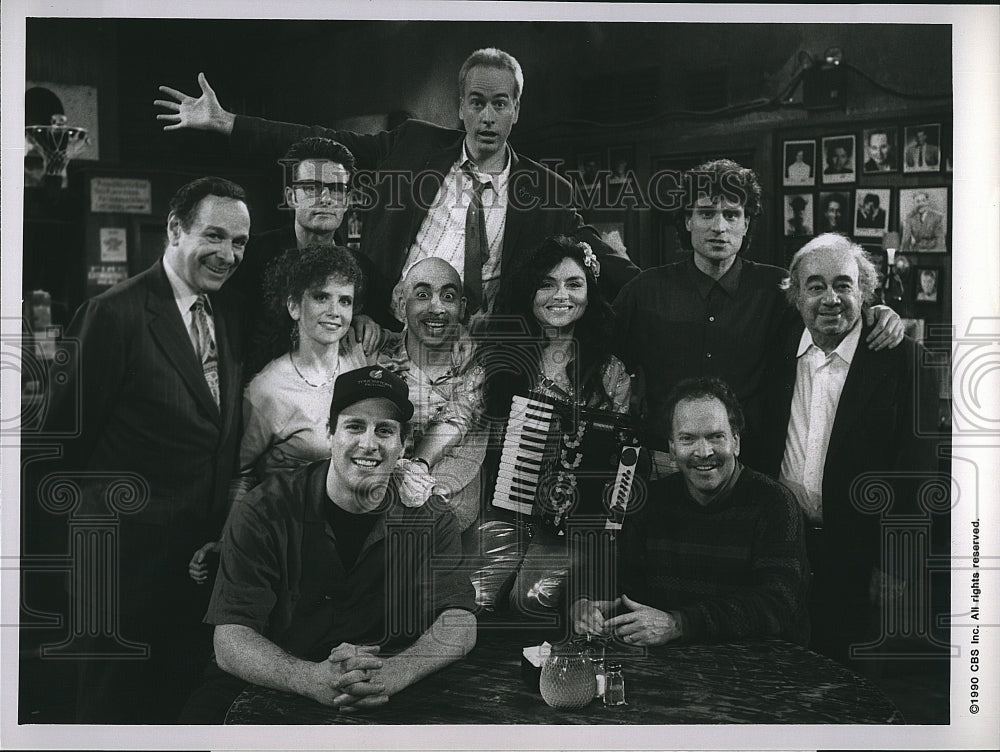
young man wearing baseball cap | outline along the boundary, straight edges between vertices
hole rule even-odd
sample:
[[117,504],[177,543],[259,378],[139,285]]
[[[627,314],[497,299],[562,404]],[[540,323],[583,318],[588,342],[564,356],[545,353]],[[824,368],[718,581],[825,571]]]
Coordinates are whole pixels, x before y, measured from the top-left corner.
[[180,719],[184,723],[221,723],[230,703],[248,682],[292,692],[345,711],[378,707],[396,692],[465,655],[475,644],[474,592],[467,574],[457,564],[461,558],[460,532],[452,513],[435,501],[408,507],[394,474],[414,410],[404,381],[387,369],[371,366],[341,374],[335,383],[330,412],[331,458],[273,477],[258,486],[234,507],[222,542],[220,567],[205,622],[214,624],[215,663],[208,672],[206,685],[193,695]]

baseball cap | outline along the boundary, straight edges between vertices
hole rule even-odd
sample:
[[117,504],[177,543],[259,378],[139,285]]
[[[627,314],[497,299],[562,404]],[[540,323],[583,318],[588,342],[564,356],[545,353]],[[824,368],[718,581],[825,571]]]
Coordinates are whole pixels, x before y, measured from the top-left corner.
[[330,409],[331,418],[351,405],[368,398],[382,398],[390,400],[399,410],[398,419],[402,422],[409,421],[413,414],[414,408],[408,397],[408,388],[404,380],[388,369],[377,366],[369,366],[339,374],[335,382],[333,396]]

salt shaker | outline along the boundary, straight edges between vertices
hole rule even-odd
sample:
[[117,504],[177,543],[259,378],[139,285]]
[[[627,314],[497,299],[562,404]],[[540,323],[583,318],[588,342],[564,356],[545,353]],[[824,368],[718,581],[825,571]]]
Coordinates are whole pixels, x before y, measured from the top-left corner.
[[626,704],[625,693],[625,684],[621,668],[621,664],[616,662],[606,662],[605,684],[605,688],[603,700],[606,706],[616,706]]

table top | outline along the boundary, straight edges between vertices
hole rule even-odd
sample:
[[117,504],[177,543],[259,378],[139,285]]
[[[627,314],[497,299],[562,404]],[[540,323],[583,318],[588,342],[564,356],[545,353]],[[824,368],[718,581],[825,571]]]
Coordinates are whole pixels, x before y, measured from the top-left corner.
[[883,724],[904,722],[899,712],[877,688],[845,667],[800,646],[777,640],[721,645],[670,646],[644,651],[615,646],[607,654],[621,660],[625,679],[627,705],[606,708],[599,698],[580,710],[554,710],[522,679],[521,648],[532,643],[511,634],[483,636],[470,655],[393,696],[387,706],[364,713],[344,714],[303,697],[256,686],[249,687],[230,705],[226,724],[708,724],[731,723],[776,724]]

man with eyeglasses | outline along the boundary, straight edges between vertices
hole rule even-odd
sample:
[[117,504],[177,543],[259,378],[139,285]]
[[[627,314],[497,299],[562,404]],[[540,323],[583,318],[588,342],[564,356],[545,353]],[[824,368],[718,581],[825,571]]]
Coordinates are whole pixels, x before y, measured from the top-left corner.
[[491,48],[473,51],[460,70],[458,112],[465,132],[411,119],[390,131],[369,135],[268,121],[225,111],[203,73],[199,75],[200,96],[194,97],[164,85],[159,90],[170,99],[155,100],[155,105],[168,111],[157,115],[167,131],[188,128],[225,133],[239,150],[258,154],[277,153],[293,140],[309,135],[327,135],[347,145],[357,157],[359,168],[376,170],[370,188],[371,204],[361,242],[362,251],[371,258],[375,272],[369,295],[370,309],[376,319],[389,310],[391,290],[412,265],[427,257],[440,257],[461,273],[471,312],[488,311],[502,275],[507,277],[544,238],[557,234],[575,235],[589,243],[600,259],[602,271],[600,282],[607,298],[612,300],[621,286],[639,271],[626,255],[610,248],[573,208],[573,189],[567,180],[541,164],[515,154],[507,139],[518,118],[524,79],[519,62],[504,51]]
[[[331,139],[320,137],[309,137],[292,144],[282,159],[286,183],[284,190],[285,205],[293,211],[293,221],[291,225],[254,236],[248,246],[244,261],[230,284],[242,292],[247,302],[247,331],[252,338],[248,361],[247,376],[251,375],[280,353],[265,351],[268,337],[263,336],[264,312],[263,280],[266,269],[271,262],[286,251],[303,249],[311,245],[338,245],[336,235],[347,211],[351,180],[355,165],[354,155],[345,146]],[[371,277],[371,261],[358,251],[352,251],[366,281]],[[367,330],[363,319],[355,329],[360,335]],[[368,336],[375,336],[379,330],[376,325]],[[375,344],[374,340],[368,343],[371,349]]]

